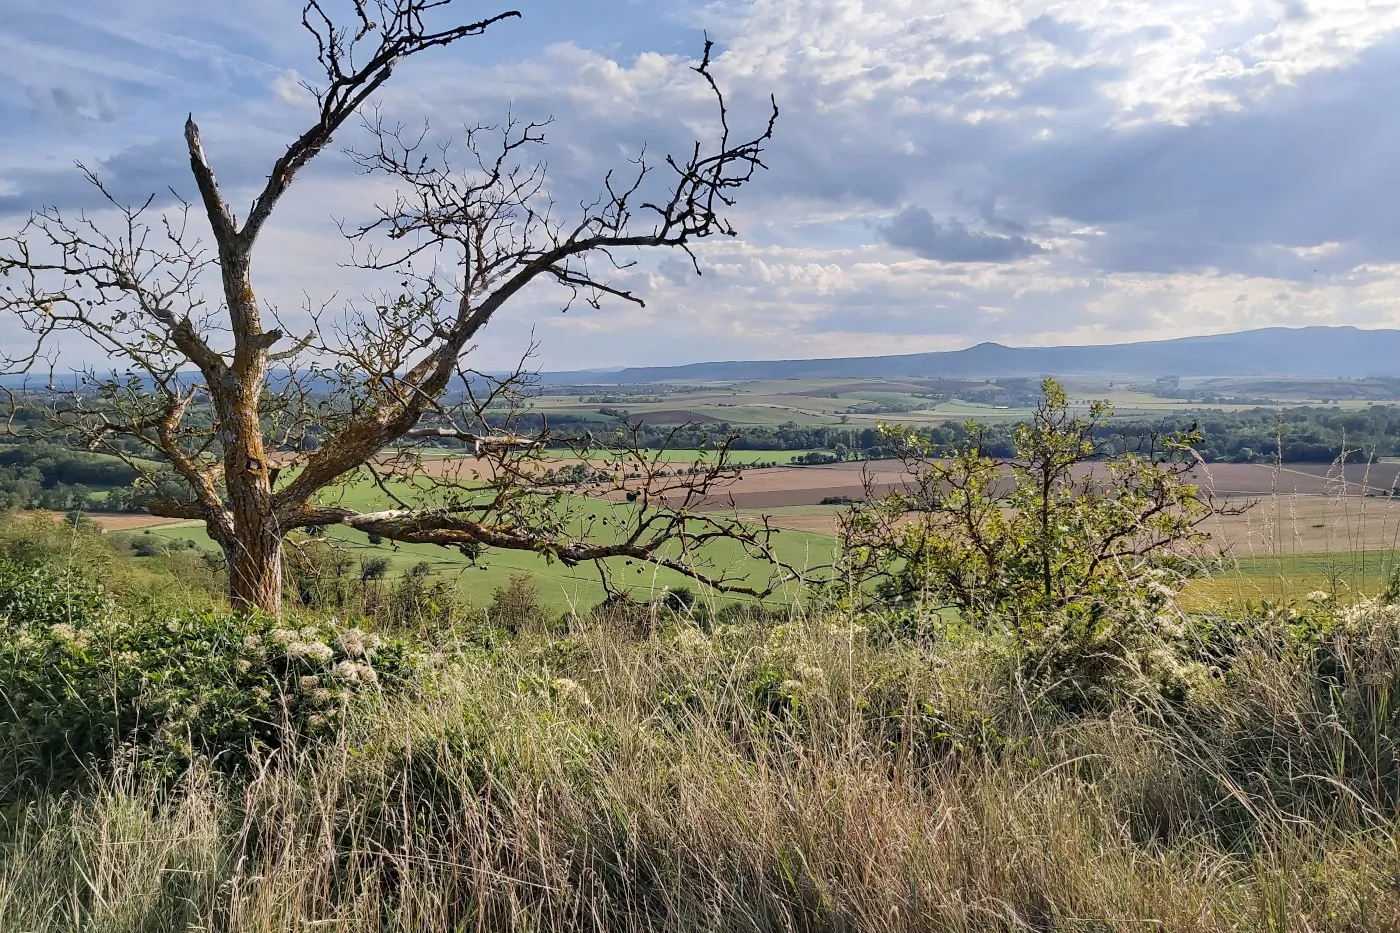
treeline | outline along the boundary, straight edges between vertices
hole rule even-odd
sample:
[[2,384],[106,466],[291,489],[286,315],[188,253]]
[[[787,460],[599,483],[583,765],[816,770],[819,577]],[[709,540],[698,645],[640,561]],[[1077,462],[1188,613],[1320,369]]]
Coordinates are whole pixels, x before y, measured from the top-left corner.
[[1182,413],[1152,420],[1125,420],[1113,422],[1112,429],[1129,436],[1142,436],[1154,431],[1183,430],[1195,422],[1205,436],[1199,450],[1206,460],[1218,462],[1333,462],[1345,455],[1348,461],[1358,462],[1400,455],[1400,405],[1374,405],[1360,410],[1343,410],[1329,407],[1259,408],[1229,412],[1209,410]]
[[90,510],[97,504],[94,494],[98,489],[128,488],[136,478],[136,471],[115,457],[73,450],[57,444],[40,443],[0,444],[0,509],[37,508],[64,510]]
[[[1277,408],[1263,407],[1234,411],[1202,409],[1152,417],[1116,418],[1096,432],[1098,437],[1116,450],[1148,444],[1153,438],[1197,426],[1204,437],[1196,450],[1209,462],[1263,463],[1282,462],[1331,463],[1344,457],[1354,463],[1400,455],[1400,406],[1378,405],[1351,411],[1320,407]],[[1009,457],[1014,453],[1014,424],[985,426],[984,448],[996,456]],[[927,432],[936,445],[950,445],[967,437],[964,425],[942,425]]]
[[[1117,418],[1099,431],[1100,438],[1117,449],[1146,443],[1153,437],[1197,425],[1204,436],[1198,451],[1209,462],[1335,462],[1345,454],[1350,462],[1400,456],[1400,405],[1377,405],[1346,411],[1331,407],[1255,408],[1237,412],[1203,409],[1156,417]],[[122,512],[139,510],[142,493],[135,488],[136,471],[116,457],[68,448],[57,442],[0,443],[0,510],[28,508]],[[889,457],[878,428],[844,425],[814,426],[791,423],[773,426],[738,426],[718,423],[682,427],[641,425],[627,441],[644,448],[696,449],[717,447],[736,431],[733,450],[799,453],[795,456],[775,456],[772,461],[814,464]],[[557,448],[589,431],[602,442],[622,426],[569,416],[552,416],[548,422]],[[1010,458],[1014,453],[1015,424],[981,425],[981,446],[990,455]],[[966,424],[950,423],[921,429],[935,448],[954,448],[969,439]],[[528,415],[513,422],[511,428],[522,432],[539,429],[536,416]],[[179,497],[183,490],[174,478],[159,493]],[[560,482],[578,482],[581,477],[560,475]]]
[[[1333,462],[1344,455],[1352,462],[1400,455],[1400,405],[1374,405],[1355,411],[1328,407],[1256,408],[1241,411],[1193,410],[1163,416],[1117,418],[1099,431],[1100,439],[1120,447],[1145,443],[1154,436],[1198,426],[1204,436],[1198,452],[1210,462]],[[641,425],[635,441],[647,448],[692,449],[717,446],[736,430],[735,450],[826,451],[819,463],[845,459],[880,459],[888,454],[875,427],[797,425],[790,423],[774,426],[731,426],[728,422],[680,427]],[[983,447],[995,456],[1011,457],[1015,423],[981,425]],[[952,447],[968,439],[967,426],[962,423],[947,423],[922,430],[935,447]],[[592,431],[601,438],[607,434],[594,420],[552,417],[549,424],[556,437]]]

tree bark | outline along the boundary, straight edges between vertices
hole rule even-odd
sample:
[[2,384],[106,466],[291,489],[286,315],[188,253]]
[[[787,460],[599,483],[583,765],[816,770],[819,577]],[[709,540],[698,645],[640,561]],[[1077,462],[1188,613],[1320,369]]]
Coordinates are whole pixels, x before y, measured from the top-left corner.
[[259,610],[280,619],[282,587],[282,536],[260,527],[255,529],[239,529],[231,541],[223,546],[229,570],[229,596],[232,607],[235,611]]

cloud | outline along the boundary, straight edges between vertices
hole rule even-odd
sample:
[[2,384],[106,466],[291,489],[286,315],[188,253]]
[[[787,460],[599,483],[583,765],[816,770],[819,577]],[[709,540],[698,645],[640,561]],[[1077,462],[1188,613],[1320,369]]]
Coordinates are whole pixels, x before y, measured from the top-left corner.
[[914,253],[922,258],[950,262],[1009,262],[1045,251],[1042,246],[1025,237],[985,233],[971,230],[959,220],[937,223],[926,209],[907,206],[895,216],[889,224],[878,228],[881,238],[889,244]]
[[38,87],[32,85],[26,88],[26,92],[37,113],[65,118],[111,122],[117,119],[118,113],[112,94],[104,89],[86,91],[66,86]]
[[[720,41],[714,70],[726,92],[736,133],[761,121],[771,92],[784,110],[766,160],[772,169],[741,191],[732,216],[742,238],[701,245],[699,278],[683,256],[643,255],[617,278],[648,301],[645,310],[615,302],[558,315],[560,292],[533,288],[488,329],[480,353],[509,361],[535,328],[550,368],[724,358],[946,349],[988,339],[1018,344],[1158,337],[1272,324],[1400,322],[1400,119],[1388,105],[1400,92],[1400,4],[1391,0],[1245,0],[1229,5],[1203,0],[1013,0],[724,0],[711,4],[598,4],[586,13],[564,0],[533,0],[521,24],[405,64],[380,96],[386,113],[411,123],[429,117],[436,142],[460,141],[462,125],[554,116],[541,157],[558,212],[594,198],[608,169],[624,170],[644,146],[655,162],[719,131],[709,91],[691,70],[703,27]],[[0,143],[0,213],[47,204],[94,206],[69,161],[82,157],[126,196],[190,188],[178,123],[195,110],[220,179],[238,205],[308,119],[297,77],[316,74],[305,38],[280,0],[252,0],[239,8],[140,0],[117,7],[79,0],[59,14],[37,0],[16,0],[22,10],[0,42],[0,120],[13,129]],[[359,219],[383,193],[352,174],[340,153],[328,150],[280,207],[255,273],[261,296],[286,308],[365,287],[335,264],[344,254],[329,216]],[[648,191],[665,194],[667,175],[658,172]],[[351,127],[336,147],[357,144]]]
[[307,88],[305,80],[296,69],[287,69],[278,73],[269,84],[269,88],[279,101],[299,107],[311,107],[315,105],[316,101],[311,91]]

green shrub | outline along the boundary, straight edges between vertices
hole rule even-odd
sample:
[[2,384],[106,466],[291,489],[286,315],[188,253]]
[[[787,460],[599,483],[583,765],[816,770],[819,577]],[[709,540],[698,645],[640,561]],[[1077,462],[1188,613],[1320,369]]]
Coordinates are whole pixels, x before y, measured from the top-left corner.
[[511,573],[508,583],[495,589],[492,595],[492,601],[487,610],[487,618],[492,626],[514,633],[543,630],[548,624],[548,617],[540,602],[540,593],[529,573]]
[[100,587],[46,568],[6,562],[0,570],[0,785],[73,780],[93,766],[108,766],[126,748],[138,756],[142,767],[173,774],[195,757],[211,757],[223,771],[238,771],[253,758],[287,743],[332,732],[348,706],[407,686],[414,670],[413,657],[403,644],[333,622],[294,626],[260,616],[213,612],[142,616],[123,611]]

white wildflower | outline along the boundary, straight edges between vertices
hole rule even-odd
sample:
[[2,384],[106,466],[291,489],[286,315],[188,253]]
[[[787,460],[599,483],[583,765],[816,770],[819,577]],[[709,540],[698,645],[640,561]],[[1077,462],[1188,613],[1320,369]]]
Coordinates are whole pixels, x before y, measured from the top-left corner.
[[299,685],[301,689],[310,691],[320,687],[321,683],[320,678],[314,675],[307,675],[299,678]]
[[1323,604],[1331,601],[1331,594],[1319,590],[1308,593],[1306,597],[1306,601],[1316,604]]
[[356,682],[359,678],[359,667],[355,662],[348,660],[342,660],[333,667],[333,675],[338,679],[351,683]]
[[366,663],[360,665],[358,670],[359,678],[366,683],[377,683],[377,673],[371,665]]
[[334,655],[333,649],[321,642],[293,642],[286,647],[287,656],[294,659],[305,658],[324,663],[332,659]]
[[248,634],[243,640],[243,646],[247,649],[251,650],[256,649],[261,646],[261,638],[256,634]]
[[675,638],[675,645],[678,649],[687,653],[697,653],[710,649],[710,639],[702,632],[694,628],[686,628],[677,634]]
[[311,699],[313,703],[324,705],[335,700],[337,695],[336,692],[326,688],[319,688],[311,692]]
[[366,653],[366,647],[362,632],[354,628],[343,631],[339,636],[338,643],[343,652],[351,657],[360,657]]
[[252,663],[246,660],[241,659],[236,662],[236,667],[239,673],[246,674],[252,669]]
[[52,635],[68,647],[76,649],[86,648],[92,635],[88,631],[77,629],[68,623],[57,623],[50,628]]
[[552,682],[551,687],[556,699],[581,707],[591,706],[591,702],[585,689],[574,680],[567,678],[558,678]]
[[288,645],[296,641],[298,635],[295,631],[287,629],[275,629],[269,633],[269,638],[274,644],[281,645]]

